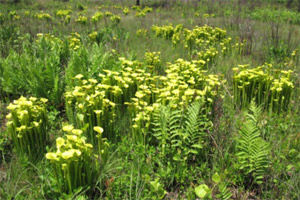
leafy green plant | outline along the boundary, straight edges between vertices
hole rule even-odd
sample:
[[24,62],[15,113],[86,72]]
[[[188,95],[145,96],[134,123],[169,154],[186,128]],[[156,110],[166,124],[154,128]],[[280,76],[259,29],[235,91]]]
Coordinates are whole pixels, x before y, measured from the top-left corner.
[[236,154],[237,158],[237,164],[238,168],[243,175],[243,181],[245,182],[245,186],[250,187],[254,184],[258,184],[262,183],[263,179],[266,174],[269,164],[268,156],[270,153],[270,147],[269,143],[264,140],[261,136],[260,131],[258,127],[258,123],[259,117],[262,113],[262,107],[258,107],[252,102],[249,107],[249,111],[246,115],[246,122],[243,123],[240,131],[240,135],[237,139],[237,144],[236,146],[237,150]]
[[9,133],[17,150],[20,155],[28,157],[29,161],[35,162],[39,160],[42,156],[45,151],[49,136],[48,137],[47,130],[47,123],[48,125],[46,105],[47,99],[39,99],[32,97],[28,99],[24,97],[22,97],[16,100],[7,107],[11,111],[7,116],[8,121],[7,124],[8,133]]
[[206,184],[202,184],[196,187],[195,190],[194,190],[197,196],[202,199],[213,199],[213,194],[215,190],[215,188],[218,188],[219,193],[215,196],[218,198],[223,200],[227,200],[231,198],[232,194],[229,190],[225,181],[223,180],[222,182],[222,179],[220,175],[216,172],[212,177],[212,182],[213,180],[214,184],[212,188],[209,188]]
[[[70,57],[68,61],[68,66],[65,70],[65,74],[64,78],[66,85],[66,87],[70,89],[72,87],[76,86],[76,79],[73,78],[77,75],[80,74],[84,75],[84,77],[89,78],[94,78],[98,77],[99,72],[105,69],[110,69],[114,65],[116,65],[117,59],[113,57],[111,53],[106,51],[105,46],[99,43],[106,43],[106,38],[108,33],[94,32],[92,36],[91,40],[97,43],[97,44],[94,43],[90,49],[85,48],[87,47],[82,46],[75,51],[70,51]],[[101,45],[97,45],[98,43]]]
[[5,25],[7,26],[2,26],[0,32],[0,45],[1,49],[0,51],[2,56],[4,57],[8,56],[11,48],[17,50],[18,39],[21,34],[20,33],[20,28],[19,28],[15,25]]
[[[159,178],[157,178],[153,181],[150,181],[151,190],[156,194],[155,196],[158,196],[158,200],[159,199],[163,199],[165,196],[167,192],[164,189],[162,185],[159,181]],[[157,198],[157,197],[154,197],[156,198]]]
[[211,195],[211,190],[206,184],[202,184],[198,186],[195,189],[195,191],[196,195],[202,199],[205,198],[211,199],[212,198]]
[[10,156],[11,152],[11,142],[8,137],[7,133],[0,130],[0,166],[3,163],[5,163],[10,160],[11,154]]
[[47,98],[51,104],[59,105],[62,101],[62,96],[64,89],[64,82],[62,78],[62,73],[61,60],[63,60],[62,55],[64,55],[61,40],[49,34],[39,34],[37,39],[30,48],[28,43],[24,43],[24,50],[21,54],[12,50],[9,56],[0,60],[2,67],[3,79],[5,80],[3,83],[3,90],[6,94],[13,95],[17,95],[30,94],[37,97]]
[[205,145],[205,139],[207,136],[207,132],[211,127],[212,125],[206,116],[204,104],[203,100],[198,100],[190,105],[186,110],[177,109],[172,108],[172,106],[162,106],[153,113],[153,135],[157,140],[160,151],[159,156],[166,165],[171,168],[174,177],[176,178],[172,181],[178,182],[182,182],[184,178],[184,172],[186,169],[188,163],[193,163],[197,162],[196,157],[200,157],[201,152]]
[[293,11],[287,10],[277,9],[265,8],[261,8],[256,10],[255,10],[251,15],[252,18],[257,20],[264,21],[284,22],[287,23],[299,24],[300,22],[299,17],[300,17],[299,13]]

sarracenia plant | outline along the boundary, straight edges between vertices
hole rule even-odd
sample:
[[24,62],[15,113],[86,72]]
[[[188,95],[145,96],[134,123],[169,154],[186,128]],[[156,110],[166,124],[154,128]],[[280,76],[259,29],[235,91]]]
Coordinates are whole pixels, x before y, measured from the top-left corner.
[[97,80],[93,79],[85,80],[82,79],[83,75],[79,74],[75,78],[78,82],[78,86],[76,86],[74,90],[66,93],[66,109],[67,115],[69,119],[75,126],[75,127],[86,131],[88,140],[94,145],[98,143],[93,128],[95,126],[100,126],[104,128],[105,132],[105,137],[112,137],[113,131],[113,124],[115,116],[115,103],[109,100],[106,94],[106,90],[110,89],[110,85],[98,84]]
[[171,39],[174,46],[181,44],[187,49],[190,55],[194,55],[198,54],[199,58],[205,60],[208,64],[213,63],[216,58],[221,55],[225,55],[229,52],[235,51],[239,54],[242,54],[244,47],[244,42],[240,42],[240,38],[236,38],[236,42],[235,45],[232,45],[232,38],[227,36],[226,30],[221,29],[216,27],[216,28],[207,25],[200,27],[196,26],[192,29],[183,29],[183,25],[181,23],[175,27],[171,25],[160,26],[152,26],[152,30],[157,37],[161,37],[167,40]]
[[113,129],[116,116],[116,109],[124,105],[124,103],[129,101],[135,95],[138,85],[141,85],[148,80],[151,74],[137,68],[138,63],[125,60],[125,58],[120,58],[122,68],[121,72],[106,70],[99,74],[100,82],[95,79],[91,79],[85,80],[82,74],[78,74],[74,79],[77,84],[71,91],[66,92],[66,109],[69,120],[73,123],[76,128],[87,129],[88,137],[92,144],[96,144],[97,140],[92,127],[99,126],[104,127],[104,136],[110,139],[115,136]]
[[16,100],[7,107],[11,111],[7,116],[8,121],[7,126],[8,131],[19,154],[23,156],[27,156],[29,161],[34,162],[38,160],[43,156],[48,139],[47,132],[47,116],[46,103],[48,100],[43,98],[39,99],[32,97],[28,99],[24,97],[21,97],[17,100]]
[[94,145],[97,140],[92,127],[99,126],[104,128],[103,135],[109,139],[115,137],[113,129],[116,118],[118,117],[116,113],[120,108],[124,109],[128,109],[133,128],[132,137],[135,141],[146,142],[146,135],[149,131],[152,112],[159,104],[167,105],[172,101],[174,106],[185,107],[195,100],[198,100],[203,97],[207,113],[211,111],[210,109],[215,97],[218,93],[222,81],[218,75],[207,74],[203,68],[206,62],[202,60],[194,60],[191,62],[179,59],[173,64],[169,64],[165,72],[166,76],[158,76],[153,69],[154,65],[160,64],[158,53],[148,53],[146,56],[146,65],[144,66],[137,61],[129,61],[124,58],[120,58],[122,68],[121,71],[104,70],[99,75],[100,81],[93,79],[85,80],[81,74],[74,77],[77,84],[72,90],[66,93],[66,109],[69,120],[73,123],[76,128],[87,129],[88,137]]
[[102,138],[102,134],[103,130],[101,127],[95,127],[94,129],[98,134],[97,138],[99,139],[98,154],[94,154],[92,144],[86,143],[86,139],[83,135],[83,131],[79,129],[74,129],[73,125],[67,125],[62,128],[67,133],[65,138],[60,137],[56,139],[56,144],[57,152],[50,152],[46,154],[46,158],[52,163],[53,170],[55,175],[56,181],[61,191],[62,192],[71,193],[75,190],[80,187],[87,187],[91,186],[96,183],[98,177],[101,172],[101,167],[105,164],[107,156],[107,142]]
[[233,80],[234,100],[236,105],[240,107],[244,107],[248,106],[252,99],[255,99],[256,104],[265,106],[263,107],[271,112],[273,111],[278,113],[282,110],[287,110],[290,101],[292,90],[294,86],[291,80],[291,75],[292,71],[279,70],[273,69],[271,64],[266,64],[252,69],[248,69],[248,65],[239,65],[238,68],[233,68],[234,72]]

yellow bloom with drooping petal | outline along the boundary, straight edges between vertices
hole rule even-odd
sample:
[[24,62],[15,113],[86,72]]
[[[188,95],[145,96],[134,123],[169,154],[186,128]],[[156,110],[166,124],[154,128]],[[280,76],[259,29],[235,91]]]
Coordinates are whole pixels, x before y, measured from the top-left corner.
[[99,115],[104,111],[100,110],[94,110],[94,111],[96,115]]
[[48,101],[49,100],[45,98],[41,98],[40,101],[44,103],[47,103]]
[[75,150],[74,149],[70,149],[70,150],[63,152],[61,156],[62,156],[63,159],[67,160],[73,157],[75,153]]
[[135,95],[136,97],[141,99],[142,98],[146,95],[140,91],[137,91]]
[[79,105],[78,103],[78,108],[83,109],[84,107],[84,106],[81,102]]
[[132,128],[137,129],[138,127],[137,123],[136,125],[135,123],[132,127]]
[[153,106],[148,106],[144,109],[146,109],[146,111],[151,112],[154,110]]
[[36,127],[39,127],[40,125],[40,123],[35,121],[31,123]]
[[92,146],[94,145],[88,143],[84,144],[85,146],[86,147],[92,149],[94,147]]
[[72,133],[78,136],[82,134],[84,132],[82,130],[78,129],[74,129],[73,128]]
[[50,153],[52,152],[46,154],[46,159],[51,160],[58,161],[59,159],[56,153]]
[[35,97],[30,97],[29,100],[33,102],[34,102],[38,99]]
[[23,125],[21,126],[16,128],[16,131],[20,132],[27,129],[27,126]]
[[8,119],[8,120],[12,118],[12,114],[10,113],[6,115],[6,119]]
[[81,74],[79,74],[75,76],[75,79],[82,79],[84,76]]
[[56,140],[56,145],[59,150],[62,146],[66,145],[65,144],[65,141],[62,137],[58,137]]
[[74,128],[74,126],[72,125],[67,125],[63,126],[63,131],[67,132],[71,132]]
[[76,135],[67,135],[68,142],[69,141],[77,142],[78,140],[78,136]]
[[96,126],[92,129],[94,129],[94,131],[98,132],[96,133],[102,134],[104,130],[103,129],[103,128],[99,126]]
[[189,89],[185,91],[185,95],[190,96],[194,95],[195,94],[195,90],[191,89]]
[[109,104],[110,106],[114,108],[116,105],[115,103],[110,101]]
[[65,163],[64,162],[61,166],[64,171],[67,170],[67,166],[69,166]]
[[73,152],[77,155],[75,156],[79,156],[83,153],[79,150],[75,149],[75,152]]
[[18,106],[15,105],[11,103],[7,106],[7,109],[11,110],[15,110]]

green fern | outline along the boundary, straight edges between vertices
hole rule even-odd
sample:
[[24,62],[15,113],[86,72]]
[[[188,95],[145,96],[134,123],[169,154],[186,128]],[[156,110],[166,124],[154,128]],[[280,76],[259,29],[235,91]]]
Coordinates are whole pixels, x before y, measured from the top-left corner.
[[227,200],[231,198],[232,194],[228,188],[228,185],[224,182],[223,182],[218,185],[218,189],[220,193],[218,195],[217,193],[217,198],[224,200]]
[[204,111],[205,107],[203,101],[198,101],[193,103],[187,109],[182,109],[174,108],[170,105],[166,106],[161,105],[160,108],[154,111],[152,126],[153,138],[158,144],[158,152],[161,159],[158,163],[160,171],[166,179],[165,180],[168,187],[175,184],[185,184],[189,176],[187,171],[190,166],[192,169],[196,162],[201,162],[201,158],[200,153],[204,153],[202,149],[205,143],[206,133],[211,126],[211,122],[207,118]]
[[158,140],[161,147],[161,156],[164,157],[170,149],[171,145],[171,143],[175,143],[170,139],[172,139],[170,133],[173,133],[174,136],[180,127],[179,123],[182,117],[181,112],[180,110],[171,110],[171,106],[162,106],[154,112],[153,117],[153,136]]
[[203,148],[204,138],[206,134],[206,132],[212,125],[209,121],[204,113],[204,105],[202,101],[198,101],[193,103],[193,104],[189,106],[185,115],[185,120],[183,129],[185,132],[186,137],[184,138],[186,143],[189,148],[188,153],[191,153],[196,155],[200,152],[198,151]]
[[256,104],[252,101],[249,106],[249,110],[246,114],[247,119],[248,121],[252,121],[255,125],[258,125],[259,120],[260,121],[262,114],[263,107],[261,106],[256,106]]
[[[163,156],[172,156],[173,159],[177,161],[184,160],[189,160],[193,156],[199,154],[199,150],[203,147],[204,139],[206,135],[206,131],[211,127],[211,122],[207,118],[203,111],[204,107],[204,103],[202,101],[198,101],[193,103],[185,110],[172,109],[171,106],[161,106],[161,108],[155,111],[153,117],[153,135],[158,141],[162,149]],[[168,155],[166,149],[168,149],[168,152],[173,155]]]
[[240,131],[240,136],[237,140],[237,148],[238,152],[236,153],[237,159],[238,157],[239,168],[244,173],[246,182],[251,185],[250,186],[254,183],[261,183],[269,164],[268,155],[270,151],[268,143],[262,139],[258,126],[258,119],[261,114],[261,108],[257,107],[252,103],[250,106],[249,112],[246,114],[247,118],[247,122],[243,123],[242,127]]

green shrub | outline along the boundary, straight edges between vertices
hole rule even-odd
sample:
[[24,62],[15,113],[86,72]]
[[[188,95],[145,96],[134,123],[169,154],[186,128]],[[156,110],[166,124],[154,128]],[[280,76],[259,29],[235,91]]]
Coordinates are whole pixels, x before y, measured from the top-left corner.
[[65,59],[61,57],[63,55],[62,44],[61,40],[51,35],[38,34],[38,40],[34,42],[31,48],[28,43],[24,43],[24,48],[22,54],[15,51],[11,51],[8,57],[4,58],[0,61],[2,68],[2,72],[4,81],[2,82],[3,86],[3,91],[7,94],[15,96],[26,94],[30,94],[37,97],[41,97],[49,99],[49,102],[56,105],[60,104],[62,100],[62,96],[64,89],[64,82],[62,78],[62,72],[61,61]]

